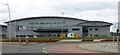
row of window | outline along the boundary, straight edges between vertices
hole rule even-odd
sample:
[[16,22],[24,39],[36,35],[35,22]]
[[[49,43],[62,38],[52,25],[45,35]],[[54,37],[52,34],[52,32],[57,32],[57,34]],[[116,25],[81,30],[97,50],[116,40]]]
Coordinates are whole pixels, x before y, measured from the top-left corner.
[[[72,30],[74,31],[78,31],[80,29],[78,28],[73,28]],[[98,31],[100,29],[96,28],[95,27],[95,31]],[[93,29],[92,28],[88,29],[92,31]]]
[[36,37],[34,36],[41,37],[54,37],[52,36],[56,37],[60,37],[60,34],[53,35],[51,34],[45,35],[47,34],[42,34],[44,35],[16,35],[16,37],[24,37],[22,38],[29,37]]
[[[95,27],[95,31],[98,31],[100,29],[96,28]],[[91,31],[94,29],[90,28]]]
[[28,24],[62,24],[66,22],[64,21],[62,22],[43,22],[39,23],[39,22],[34,23],[32,22]]
[[80,28],[74,28],[71,30],[76,31],[80,30],[78,29]]
[[96,34],[94,35],[90,34],[90,36],[100,36]]

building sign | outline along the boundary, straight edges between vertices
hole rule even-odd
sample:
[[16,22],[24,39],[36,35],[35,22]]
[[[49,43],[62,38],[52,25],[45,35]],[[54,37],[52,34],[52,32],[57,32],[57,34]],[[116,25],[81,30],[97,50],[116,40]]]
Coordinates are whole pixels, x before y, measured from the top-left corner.
[[65,24],[65,21],[61,22],[33,22],[35,23],[31,22],[28,24]]
[[17,26],[17,31],[26,31],[27,30],[27,26]]
[[96,24],[94,21],[93,24]]

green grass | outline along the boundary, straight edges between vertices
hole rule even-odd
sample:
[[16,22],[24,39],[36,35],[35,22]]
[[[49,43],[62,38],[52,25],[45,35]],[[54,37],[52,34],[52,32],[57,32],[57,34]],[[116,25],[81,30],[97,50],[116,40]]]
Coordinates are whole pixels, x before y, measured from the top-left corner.
[[[113,37],[97,37],[93,36],[95,37],[83,37],[75,38],[63,37],[65,38],[59,37],[45,37],[33,38],[27,38],[29,39],[113,39]],[[1,38],[4,39],[8,39],[10,38]],[[21,39],[27,39],[25,38],[20,38]],[[11,39],[15,39],[15,38],[11,38]],[[117,37],[114,38],[117,39]],[[18,38],[16,38],[16,39],[20,39]]]

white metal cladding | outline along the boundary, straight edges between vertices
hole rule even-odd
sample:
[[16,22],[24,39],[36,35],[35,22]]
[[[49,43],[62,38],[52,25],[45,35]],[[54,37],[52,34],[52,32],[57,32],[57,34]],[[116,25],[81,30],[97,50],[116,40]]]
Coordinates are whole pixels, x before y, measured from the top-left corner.
[[[68,29],[68,32],[66,33],[77,33],[82,36],[83,36],[83,26],[88,26],[88,30],[88,34],[86,35],[90,35],[92,33],[94,35],[96,34],[94,33],[95,31],[92,32],[90,31],[89,30],[90,27],[89,26],[94,26],[96,25],[94,25],[91,23],[84,23],[88,21],[84,20],[74,19],[75,18],[71,19],[67,18],[69,19],[66,18],[62,19],[55,17],[57,18],[51,18],[53,17],[48,18],[50,17],[46,18],[42,17],[43,18],[36,18],[32,19],[28,18],[29,19],[15,21],[11,22],[11,24],[12,28],[9,28],[9,24],[8,27],[7,32],[8,30],[7,34],[11,33],[8,31],[11,29],[12,30],[11,35],[11,37],[15,37],[15,35],[40,35],[40,33],[33,32],[35,31],[32,30],[43,29],[60,29],[65,28],[63,29]],[[105,23],[96,22],[97,25],[96,26],[104,25],[107,25],[103,27],[99,27],[101,28],[100,34],[105,36],[109,36],[110,30],[110,28],[109,28],[111,24]],[[27,30],[25,31],[16,31],[17,26],[27,26]],[[73,30],[71,29],[76,28],[80,30],[77,31]],[[42,34],[47,34],[45,33],[41,33]],[[56,33],[52,33],[50,34],[54,34]],[[82,23],[84,24],[79,24]],[[104,32],[106,33],[103,33]]]
[[6,37],[7,30],[7,26],[3,25],[0,25],[0,37]]

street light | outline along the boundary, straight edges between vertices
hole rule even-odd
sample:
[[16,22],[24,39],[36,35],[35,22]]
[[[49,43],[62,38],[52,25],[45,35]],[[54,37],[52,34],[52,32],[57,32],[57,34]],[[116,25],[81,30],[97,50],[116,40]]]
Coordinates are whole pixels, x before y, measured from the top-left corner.
[[9,22],[10,20],[9,25],[9,30],[8,37],[9,35],[9,40],[11,43],[11,37],[10,39],[11,31],[11,16],[10,9],[8,1],[7,0],[7,4],[4,5],[7,5],[9,16]]
[[14,18],[15,24],[15,30],[14,37],[16,40],[16,36],[17,30],[16,32],[17,24],[15,19]]
[[[62,11],[62,27],[63,25],[63,15],[64,13]],[[62,28],[62,38],[63,36],[63,26]]]
[[113,31],[113,34],[112,32],[113,38],[113,44],[115,41],[115,34],[114,34],[117,28],[118,30],[118,27],[116,27],[117,22],[115,25],[114,23],[112,27]]
[[[120,24],[120,2],[118,2],[118,31],[120,31],[120,26],[119,28]],[[118,54],[120,52],[119,41],[119,35],[118,37]],[[119,32],[117,33],[119,34]]]

